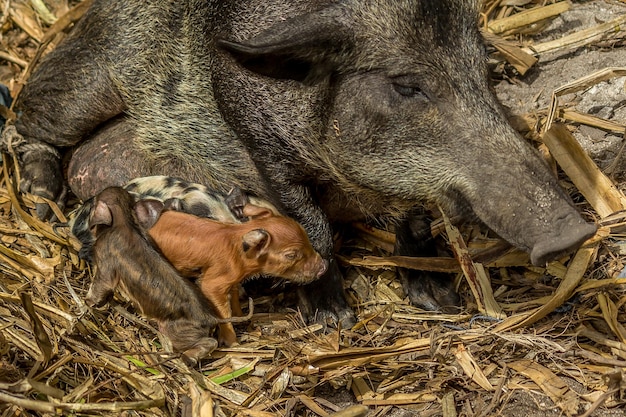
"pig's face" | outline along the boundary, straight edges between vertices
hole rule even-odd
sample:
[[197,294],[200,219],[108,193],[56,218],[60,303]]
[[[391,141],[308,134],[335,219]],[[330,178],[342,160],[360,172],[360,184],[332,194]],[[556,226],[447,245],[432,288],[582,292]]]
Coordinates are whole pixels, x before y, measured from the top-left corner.
[[366,215],[399,212],[426,201],[472,213],[507,241],[530,252],[533,263],[541,264],[578,245],[595,232],[595,226],[585,223],[537,153],[510,127],[488,83],[485,49],[477,25],[477,9],[474,1],[432,0],[405,0],[396,2],[350,1],[282,23],[243,44],[223,42],[223,46],[252,71],[279,78],[289,78],[289,69],[293,68],[291,79],[320,88],[326,83],[330,109],[324,137],[320,142],[303,144],[292,141],[318,170],[324,173],[346,193],[355,195]]
[[[528,149],[507,124],[487,82],[486,54],[476,24],[476,11],[472,2],[426,1],[405,1],[392,3],[384,8],[365,2],[354,12],[356,21],[362,23],[354,26],[356,42],[334,81],[336,95],[333,105],[333,126],[327,137],[333,154],[351,156],[335,159],[338,169],[351,181],[374,189],[379,193],[415,202],[430,201],[449,206],[473,191],[483,166],[509,165],[499,160],[527,157]],[[390,20],[394,16],[394,25],[375,25],[371,22]]]
[[248,262],[254,263],[255,273],[269,275],[286,279],[295,283],[304,284],[319,278],[327,271],[328,263],[313,248],[303,228],[292,219],[280,216],[269,215],[262,218],[253,218],[249,223],[245,224],[245,228],[254,228],[243,236],[243,247]]
[[308,283],[321,277],[327,271],[327,262],[309,245],[296,244],[285,247],[268,254],[263,266],[264,273],[270,275],[283,278],[296,283],[303,284]]
[[[484,47],[475,20],[476,13],[471,2],[437,2],[423,1],[415,8],[417,15],[396,10],[391,14],[407,20],[396,24],[398,31],[374,25],[355,29],[366,33],[375,30],[376,36],[362,37],[365,47],[352,57],[353,70],[339,77],[334,105],[335,126],[331,144],[334,153],[347,148],[351,158],[337,159],[338,169],[354,182],[406,201],[429,201],[467,213],[472,213],[509,242],[530,252],[533,263],[540,265],[579,244],[594,233],[596,227],[583,221],[545,164],[531,147],[511,128],[489,85]],[[375,6],[366,11],[380,19],[386,18]],[[368,58],[378,64],[365,71]],[[409,2],[400,2],[388,7],[406,7]]]

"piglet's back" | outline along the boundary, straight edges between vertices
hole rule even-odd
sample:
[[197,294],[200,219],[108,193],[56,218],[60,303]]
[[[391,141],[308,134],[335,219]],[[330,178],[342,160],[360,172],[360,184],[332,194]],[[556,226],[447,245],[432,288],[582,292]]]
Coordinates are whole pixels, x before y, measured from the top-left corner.
[[[150,236],[155,242],[161,252],[167,258],[183,273],[194,273],[196,266],[210,267],[207,262],[217,265],[227,264],[231,261],[234,244],[232,232],[239,227],[247,227],[241,224],[227,224],[177,211],[164,211],[160,216],[158,220],[148,232]],[[189,271],[185,271],[185,266],[192,266]],[[210,256],[207,256],[207,251],[210,251]]]
[[158,220],[148,232],[161,252],[183,275],[192,276],[202,273],[236,282],[253,275],[262,274],[283,278],[298,283],[307,283],[320,277],[327,270],[327,264],[312,246],[304,229],[293,219],[275,214],[264,208],[251,205],[244,207],[244,214],[249,215],[251,219],[244,223],[223,223],[175,211],[164,211]]

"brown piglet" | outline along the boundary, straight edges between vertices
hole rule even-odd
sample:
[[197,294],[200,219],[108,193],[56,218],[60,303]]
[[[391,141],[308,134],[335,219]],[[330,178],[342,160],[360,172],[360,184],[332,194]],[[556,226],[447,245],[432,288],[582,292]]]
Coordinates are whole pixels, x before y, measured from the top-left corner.
[[[106,303],[120,282],[146,316],[154,319],[158,322],[160,331],[171,340],[174,350],[183,353],[183,359],[190,365],[207,356],[218,346],[217,341],[210,336],[218,324],[223,321],[216,318],[211,306],[195,285],[184,278],[153,248],[145,231],[139,226],[137,213],[133,208],[135,202],[128,192],[119,187],[109,187],[96,196],[89,221],[89,225],[96,239],[94,250],[94,260],[97,271],[86,298],[87,304],[93,307]],[[161,207],[154,206],[163,203],[153,201],[142,205],[142,209],[151,209],[154,216],[159,214]]]
[[[164,211],[148,232],[162,253],[182,275],[190,277],[199,276],[197,283],[203,293],[213,305],[219,317],[225,319],[242,313],[238,303],[238,284],[248,277],[259,275],[267,275],[282,278],[298,284],[308,283],[320,277],[327,270],[328,264],[313,248],[304,229],[293,219],[275,214],[268,209],[249,204],[243,206],[243,214],[251,219],[244,223],[223,223],[176,211]],[[219,343],[230,346],[238,341],[231,323],[219,324]]]

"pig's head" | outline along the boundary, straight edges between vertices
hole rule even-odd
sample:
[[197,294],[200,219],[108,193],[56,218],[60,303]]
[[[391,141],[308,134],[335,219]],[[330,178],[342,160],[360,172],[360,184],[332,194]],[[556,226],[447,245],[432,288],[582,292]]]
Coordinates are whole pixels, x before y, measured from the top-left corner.
[[511,128],[488,83],[485,48],[478,27],[476,2],[472,0],[402,0],[390,2],[351,0],[334,3],[317,11],[283,21],[244,42],[220,41],[219,45],[230,53],[247,69],[259,75],[289,82],[297,81],[324,98],[324,135],[310,140],[312,127],[293,143],[299,156],[346,192],[354,194],[366,214],[381,214],[392,208],[404,208],[424,202],[436,202],[445,208],[471,212],[508,242],[530,252],[532,263],[539,265],[577,247],[595,232],[597,227],[584,221],[536,151]]
[[255,206],[249,204],[244,207],[244,214],[250,217],[250,221],[243,226],[250,230],[243,237],[243,247],[245,255],[250,260],[259,268],[254,272],[286,279],[295,283],[304,284],[312,281],[322,276],[328,268],[328,264],[312,246],[304,229],[295,220],[275,214],[269,209]]

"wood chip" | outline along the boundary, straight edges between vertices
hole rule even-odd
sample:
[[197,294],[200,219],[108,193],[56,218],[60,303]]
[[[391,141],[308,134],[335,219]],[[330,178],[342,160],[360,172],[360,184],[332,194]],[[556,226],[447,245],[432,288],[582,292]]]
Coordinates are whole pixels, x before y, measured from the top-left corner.
[[543,141],[548,147],[552,155],[564,171],[601,217],[605,217],[622,210],[626,210],[626,199],[609,178],[605,176],[563,124],[553,124],[551,128],[543,137]]
[[472,355],[463,344],[459,344],[455,353],[457,361],[465,373],[469,377],[482,388],[488,391],[493,391],[494,388],[482,371],[480,367]]
[[554,17],[570,9],[571,5],[570,1],[562,1],[547,6],[532,8],[505,18],[494,20],[487,25],[488,30],[493,33],[496,34],[507,32],[524,27],[548,18]]

